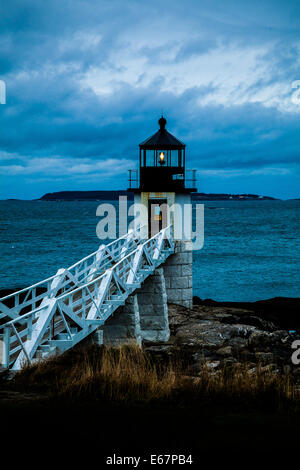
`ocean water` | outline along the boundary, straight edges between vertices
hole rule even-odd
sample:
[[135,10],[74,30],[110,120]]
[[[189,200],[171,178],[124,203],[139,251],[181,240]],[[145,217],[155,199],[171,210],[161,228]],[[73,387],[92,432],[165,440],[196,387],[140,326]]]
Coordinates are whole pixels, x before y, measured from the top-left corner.
[[[193,252],[194,294],[202,298],[210,298],[220,301],[252,301],[279,296],[300,297],[300,252],[299,248],[300,232],[300,201],[212,201],[204,203],[205,211],[205,241],[202,250]],[[53,201],[0,201],[0,289],[25,287],[53,274],[61,267],[67,267],[98,248],[102,241],[96,237],[96,226],[100,219],[95,213],[100,201],[73,201],[69,202]]]

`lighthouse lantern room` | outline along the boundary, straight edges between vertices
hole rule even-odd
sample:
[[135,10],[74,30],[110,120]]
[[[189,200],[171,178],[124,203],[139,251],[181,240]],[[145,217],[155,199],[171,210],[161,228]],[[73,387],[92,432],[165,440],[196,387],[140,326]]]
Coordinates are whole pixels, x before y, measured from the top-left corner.
[[147,236],[150,237],[163,228],[169,225],[173,226],[175,236],[186,240],[190,239],[188,227],[192,228],[191,192],[196,191],[195,184],[195,176],[196,170],[185,170],[185,144],[179,140],[166,130],[166,119],[162,116],[159,120],[159,130],[139,145],[139,170],[129,170],[129,191],[133,191],[135,207],[142,207],[141,221],[146,227]]

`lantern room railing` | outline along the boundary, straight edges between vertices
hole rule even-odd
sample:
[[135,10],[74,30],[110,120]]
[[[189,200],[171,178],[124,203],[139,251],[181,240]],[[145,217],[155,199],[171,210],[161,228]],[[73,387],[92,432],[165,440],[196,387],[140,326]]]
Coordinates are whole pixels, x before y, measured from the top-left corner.
[[129,173],[129,189],[137,189],[139,186],[139,174],[138,170],[131,170],[130,168]]
[[[191,189],[196,192],[196,169],[186,169],[185,172],[186,173],[174,174],[172,178],[174,182],[176,181],[180,182],[182,186],[186,189]],[[129,181],[128,189],[139,189],[140,187],[139,172],[138,170],[128,170],[129,172],[129,176],[128,183]]]
[[[185,186],[188,188],[196,188],[196,169],[186,169],[185,172]],[[186,183],[190,183],[190,185],[188,184]]]

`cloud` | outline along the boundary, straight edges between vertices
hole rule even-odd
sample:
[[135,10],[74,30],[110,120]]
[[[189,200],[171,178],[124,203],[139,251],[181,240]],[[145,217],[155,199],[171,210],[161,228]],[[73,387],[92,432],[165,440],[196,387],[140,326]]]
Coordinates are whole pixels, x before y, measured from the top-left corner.
[[201,176],[215,176],[223,178],[234,178],[244,176],[267,175],[271,175],[277,176],[290,174],[291,170],[287,168],[277,167],[264,167],[262,168],[253,170],[229,169],[223,170],[215,169],[203,170],[199,169],[197,173]]
[[[300,78],[300,2],[260,1],[247,2],[208,0],[182,2],[178,0],[122,2],[118,0],[96,2],[92,0],[65,2],[58,1],[44,2],[13,0],[0,8],[0,78],[6,82],[8,104],[0,106],[0,171],[5,189],[6,177],[14,181],[16,189],[26,184],[26,177],[37,176],[21,191],[30,194],[44,191],[42,180],[52,178],[54,192],[61,173],[73,181],[75,190],[79,177],[88,190],[88,179],[103,177],[110,188],[123,183],[127,169],[137,164],[138,143],[156,131],[158,118],[162,109],[168,120],[168,129],[187,144],[188,166],[198,168],[202,175],[231,178],[234,184],[239,174],[262,175],[281,177],[296,173],[299,163],[299,104],[293,101],[292,82]],[[0,196],[5,197],[5,192],[0,182]],[[248,191],[255,192],[254,182]]]
[[100,176],[104,178],[113,177],[126,173],[132,167],[132,163],[130,160],[120,159],[109,159],[98,161],[86,158],[80,160],[76,159],[56,157],[32,158],[30,159],[22,157],[18,157],[21,163],[17,164],[5,165],[0,165],[0,174],[9,175],[31,175],[35,174],[44,175],[48,177],[53,176],[59,176],[63,174],[64,178],[80,176],[86,175],[90,177],[94,175],[98,177]]

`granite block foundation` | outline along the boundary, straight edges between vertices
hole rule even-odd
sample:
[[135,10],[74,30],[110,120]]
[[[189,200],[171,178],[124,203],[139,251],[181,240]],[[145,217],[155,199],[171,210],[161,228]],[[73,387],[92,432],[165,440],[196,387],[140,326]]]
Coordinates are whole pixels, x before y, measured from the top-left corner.
[[[154,273],[147,278],[141,287],[128,297],[124,306],[118,308],[114,314],[105,323],[102,329],[103,340],[103,344],[108,345],[117,346],[127,344],[136,344],[141,345],[142,340],[157,342],[161,342],[168,341],[170,334],[168,318],[168,307],[167,302],[184,306],[191,309],[193,305],[192,250],[191,242],[185,241],[177,241],[175,245],[175,253],[169,257],[163,266],[155,270]],[[99,342],[102,341],[101,335],[98,331]]]
[[191,309],[193,305],[193,269],[192,262],[193,264],[192,249],[192,242],[188,241],[175,241],[175,253],[168,258],[163,266],[165,281],[167,297],[169,303],[174,303]]

